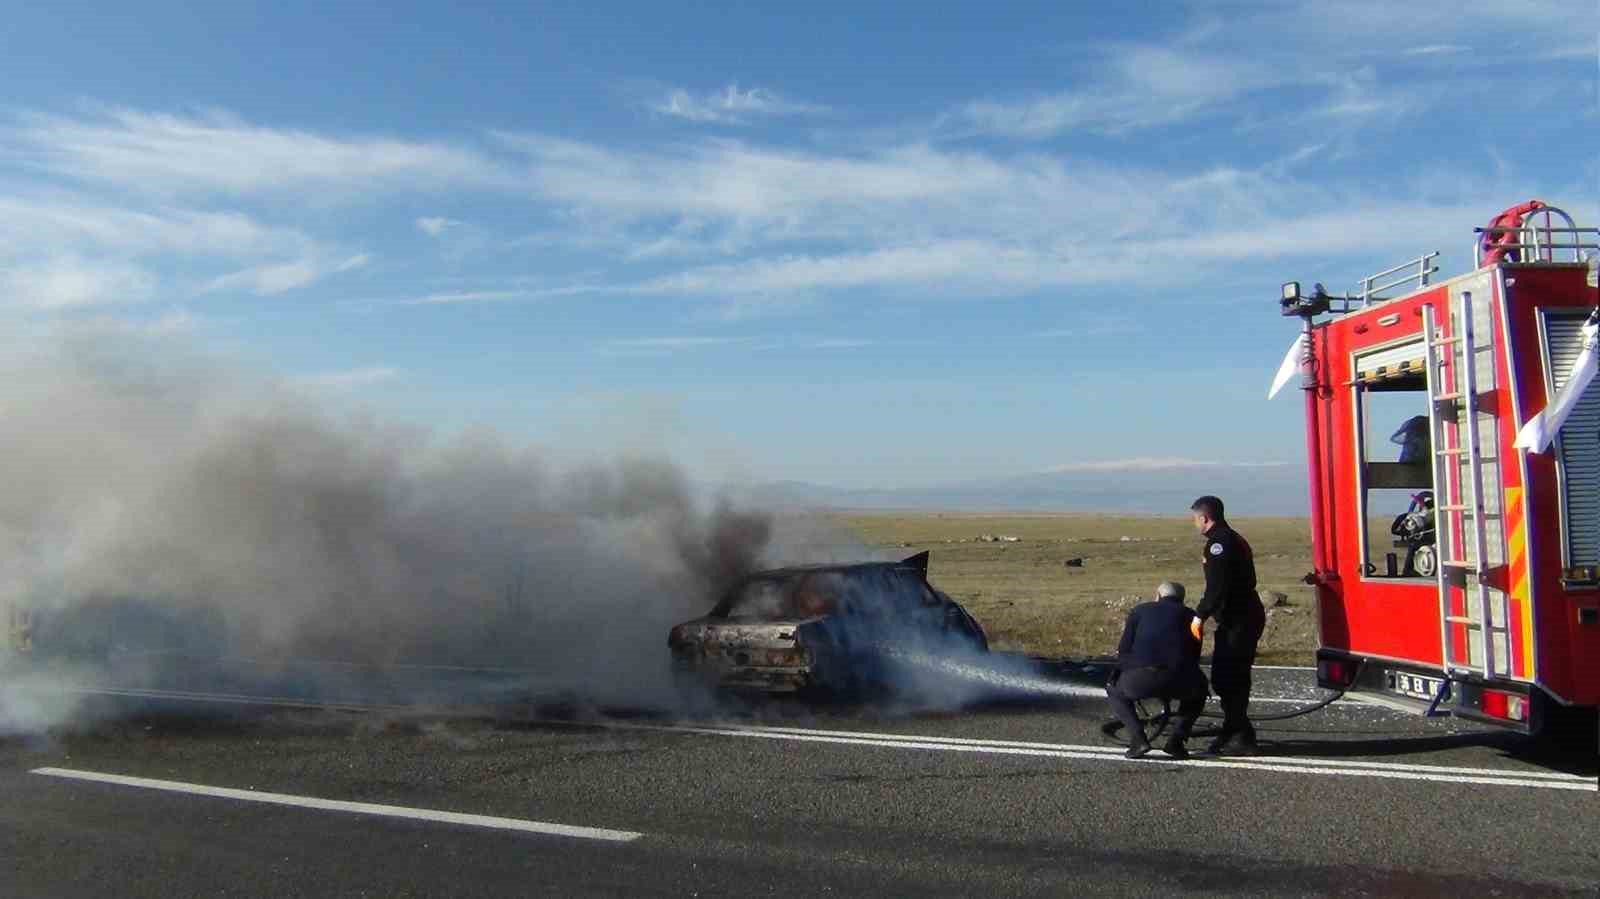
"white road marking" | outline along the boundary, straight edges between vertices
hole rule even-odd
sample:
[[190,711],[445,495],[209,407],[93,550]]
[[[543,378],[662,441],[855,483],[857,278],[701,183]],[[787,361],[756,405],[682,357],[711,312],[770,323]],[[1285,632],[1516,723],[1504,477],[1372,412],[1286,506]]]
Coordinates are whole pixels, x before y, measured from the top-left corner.
[[[1595,792],[1600,792],[1593,778],[1559,773],[1291,757],[1265,757],[1174,760],[1157,753],[1135,762],[1182,766],[1213,770],[1238,769],[1321,775],[1367,777],[1462,784],[1478,784]],[[667,732],[939,751],[1065,758],[1094,761],[1129,762],[1118,748],[1103,746],[972,740],[905,734],[873,734],[851,731],[831,731],[734,725],[687,726],[653,725],[613,722],[578,724],[609,729]],[[545,722],[571,724],[576,722]]]
[[452,824],[612,842],[630,842],[641,837],[643,833],[567,825],[536,821],[397,806],[345,801],[208,786],[188,783],[42,766],[29,772],[37,775],[259,803]]
[[232,694],[154,689],[64,685],[53,685],[46,689],[50,692],[90,695],[102,695],[208,703],[287,707],[291,708],[357,712],[384,711],[426,711],[424,706],[304,699],[244,694]]
[[[1334,768],[1367,768],[1371,769],[1511,777],[1517,779],[1546,779],[1554,781],[1591,783],[1593,779],[1567,773],[1382,762],[1376,761],[1295,757],[1256,756],[1249,760],[1254,763],[1324,766]],[[1087,752],[1118,756],[1124,751],[1121,747],[1085,744],[1056,744],[1035,742],[994,740],[885,733],[878,733],[748,725],[723,725],[730,729],[744,729],[777,733],[818,734],[895,741],[913,740],[921,742],[1000,747],[1018,747]]]
[[[899,748],[1043,756],[1123,762],[1120,748],[1101,745],[1057,744],[874,733],[733,725],[681,726],[532,719],[540,723],[630,730],[754,737]],[[1283,756],[1177,761],[1158,755],[1137,761],[1218,769],[1235,768],[1286,772],[1405,779],[1469,784],[1476,783],[1600,792],[1593,778],[1551,772],[1424,765]],[[84,692],[260,704],[275,704],[375,711],[385,707],[359,704],[337,705],[286,698],[160,691],[77,688]],[[322,803],[321,807],[381,814],[390,807],[283,796],[297,804]],[[192,792],[269,802],[272,794],[185,785]],[[1252,698],[1252,702],[1302,703],[1300,699]],[[417,814],[397,816],[450,815],[454,813],[399,809]],[[36,773],[70,776],[59,769],[39,769]],[[563,827],[532,822],[518,822],[524,825]],[[116,775],[96,775],[84,779],[120,777]],[[137,785],[165,784],[170,782],[151,781]],[[141,780],[125,777],[117,783]]]

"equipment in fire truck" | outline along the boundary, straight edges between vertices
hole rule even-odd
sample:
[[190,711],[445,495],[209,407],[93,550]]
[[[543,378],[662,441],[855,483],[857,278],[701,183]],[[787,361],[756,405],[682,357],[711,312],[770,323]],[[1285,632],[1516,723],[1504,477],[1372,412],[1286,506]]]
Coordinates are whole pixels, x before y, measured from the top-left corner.
[[[1494,217],[1482,232],[1479,248],[1481,255],[1480,267],[1506,262],[1519,262],[1524,220],[1529,213],[1548,209],[1542,201],[1535,199],[1509,208]],[[1548,226],[1550,212],[1546,212],[1546,222]]]
[[1407,549],[1407,554],[1399,576],[1406,577],[1433,577],[1437,570],[1437,566],[1434,498],[1432,491],[1422,491],[1413,496],[1407,511],[1396,517],[1391,527],[1391,533],[1397,537],[1396,545]]

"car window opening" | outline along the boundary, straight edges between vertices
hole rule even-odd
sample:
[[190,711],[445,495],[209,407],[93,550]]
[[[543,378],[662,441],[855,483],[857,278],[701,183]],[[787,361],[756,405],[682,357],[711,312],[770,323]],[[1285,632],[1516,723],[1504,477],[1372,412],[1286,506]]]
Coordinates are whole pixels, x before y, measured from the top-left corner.
[[846,569],[800,570],[750,579],[735,587],[711,613],[711,617],[756,621],[803,620],[841,613],[857,616],[872,617],[916,608],[942,605],[943,600],[918,574],[902,571],[889,566],[865,565]]

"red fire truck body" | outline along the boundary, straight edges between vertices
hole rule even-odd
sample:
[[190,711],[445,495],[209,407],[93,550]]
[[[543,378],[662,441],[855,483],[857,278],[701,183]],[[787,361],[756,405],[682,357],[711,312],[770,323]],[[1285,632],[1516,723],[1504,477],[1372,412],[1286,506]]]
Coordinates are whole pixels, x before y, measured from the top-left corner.
[[[1585,389],[1550,447],[1536,452],[1514,446],[1520,426],[1551,404],[1581,363],[1586,320],[1598,303],[1592,267],[1582,257],[1598,243],[1594,229],[1578,229],[1560,210],[1542,209],[1543,226],[1522,226],[1519,217],[1479,239],[1479,269],[1430,285],[1434,253],[1365,281],[1358,296],[1301,298],[1297,284],[1285,285],[1284,312],[1304,319],[1302,384],[1306,401],[1312,537],[1319,624],[1318,683],[1430,714],[1451,713],[1536,732],[1562,708],[1600,706],[1600,379]],[[1396,285],[1410,292],[1388,298],[1375,295]],[[1400,272],[1387,286],[1375,283]]]

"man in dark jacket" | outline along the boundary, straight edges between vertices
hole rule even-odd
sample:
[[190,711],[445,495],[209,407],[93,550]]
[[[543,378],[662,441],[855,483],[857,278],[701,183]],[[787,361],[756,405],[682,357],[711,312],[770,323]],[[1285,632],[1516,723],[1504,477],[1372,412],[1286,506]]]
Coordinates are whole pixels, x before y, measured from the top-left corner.
[[1128,758],[1140,758],[1152,749],[1132,705],[1134,700],[1152,698],[1180,701],[1177,721],[1163,749],[1174,758],[1188,758],[1185,742],[1203,708],[1209,687],[1199,665],[1200,641],[1197,614],[1182,603],[1185,595],[1183,585],[1167,581],[1157,589],[1158,600],[1137,605],[1128,615],[1118,649],[1119,675],[1105,687],[1112,709],[1129,734]]
[[1265,613],[1256,590],[1257,583],[1252,550],[1248,542],[1227,524],[1221,499],[1209,495],[1198,498],[1191,506],[1195,526],[1205,537],[1202,557],[1206,583],[1205,595],[1195,609],[1201,620],[1215,620],[1211,674],[1212,685],[1218,695],[1224,718],[1220,732],[1205,751],[1209,753],[1252,754],[1256,751],[1256,733],[1246,714],[1251,688],[1251,670],[1265,623]]

